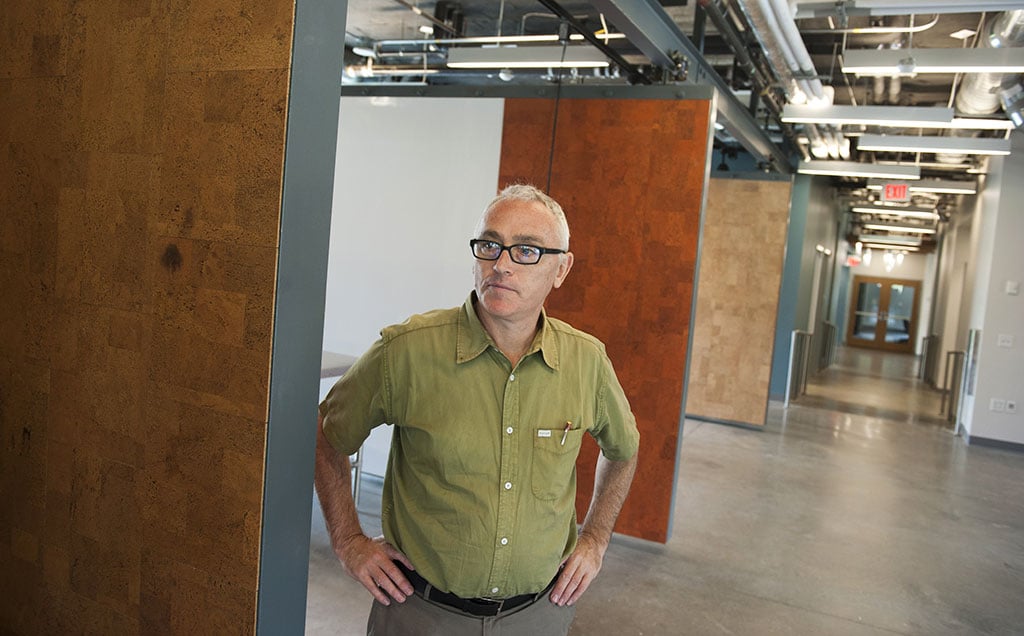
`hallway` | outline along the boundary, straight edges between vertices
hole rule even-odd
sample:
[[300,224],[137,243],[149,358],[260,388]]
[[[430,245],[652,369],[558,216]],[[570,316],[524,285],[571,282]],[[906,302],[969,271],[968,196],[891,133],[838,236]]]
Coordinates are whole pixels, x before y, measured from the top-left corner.
[[[665,546],[617,536],[606,555],[603,572],[580,603],[572,635],[783,634],[1016,634],[1024,618],[1024,456],[990,448],[968,447],[952,434],[938,415],[938,396],[912,379],[915,358],[841,349],[838,363],[809,384],[807,396],[787,410],[772,408],[765,432],[697,422],[686,422],[672,537]],[[370,597],[340,571],[321,531],[314,530],[306,634],[363,634]],[[364,492],[363,507],[370,506],[372,495]]]

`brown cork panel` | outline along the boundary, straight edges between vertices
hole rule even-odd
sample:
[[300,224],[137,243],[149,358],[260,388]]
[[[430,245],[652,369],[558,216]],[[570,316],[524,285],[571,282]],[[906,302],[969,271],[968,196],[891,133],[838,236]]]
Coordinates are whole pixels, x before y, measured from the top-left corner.
[[778,301],[785,247],[791,183],[729,179],[712,179],[709,184],[693,342],[686,408],[690,415],[760,426],[765,424]]
[[[710,103],[706,101],[564,100],[559,104],[550,193],[563,205],[569,220],[576,263],[564,286],[549,297],[548,312],[603,340],[634,411],[641,434],[639,464],[634,486],[616,526],[618,532],[657,541],[666,541],[672,502],[687,342],[705,164]],[[499,183],[528,182],[544,187],[547,173],[554,104],[549,100],[507,100]],[[596,445],[586,445],[578,463],[579,483],[577,507],[581,520],[592,493]]]
[[0,38],[0,283],[0,491],[5,506],[0,522],[0,631],[16,633],[253,633],[255,625],[263,471],[289,59],[294,2],[224,0],[160,3],[142,0],[90,4],[41,0],[5,5]]
[[169,65],[175,71],[199,68],[210,70],[249,69],[276,69],[287,68],[290,61],[292,25],[294,2],[265,2],[261,0],[211,0],[200,2],[170,2]]

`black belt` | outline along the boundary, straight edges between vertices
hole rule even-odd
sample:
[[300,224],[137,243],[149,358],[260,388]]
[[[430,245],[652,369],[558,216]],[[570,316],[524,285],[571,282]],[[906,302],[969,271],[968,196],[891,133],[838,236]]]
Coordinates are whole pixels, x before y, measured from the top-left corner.
[[463,598],[436,588],[416,572],[407,568],[399,562],[394,561],[409,580],[418,596],[428,601],[465,612],[475,616],[484,617],[492,617],[532,603],[544,595],[547,589],[537,593],[520,595],[503,599],[471,598]]

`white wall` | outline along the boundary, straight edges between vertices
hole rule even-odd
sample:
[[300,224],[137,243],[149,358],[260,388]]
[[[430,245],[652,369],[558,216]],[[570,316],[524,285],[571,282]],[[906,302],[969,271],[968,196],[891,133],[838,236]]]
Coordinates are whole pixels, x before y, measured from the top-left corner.
[[331,232],[325,318],[324,350],[360,356],[378,336],[381,328],[404,320],[410,315],[432,309],[460,305],[472,288],[472,257],[467,243],[485,206],[496,193],[503,118],[503,99],[391,98],[344,97],[341,101],[338,152]]
[[[978,241],[976,285],[970,317],[970,327],[981,329],[981,344],[978,360],[977,385],[966,428],[971,438],[982,438],[1024,445],[1024,307],[1024,289],[1015,295],[1008,293],[1007,282],[1016,282],[1024,287],[1024,215],[1020,203],[1024,198],[1024,134],[1013,133],[1013,155],[992,161],[1003,166],[998,178],[990,178],[982,195],[985,205]],[[1017,413],[993,412],[990,408],[993,398],[1014,400],[1017,404]],[[1013,337],[1013,347],[1000,347],[997,343],[999,334]]]
[[[472,257],[468,244],[480,215],[497,190],[504,101],[499,99],[393,98],[345,98],[341,100],[336,172],[326,295],[324,350],[359,356],[378,338],[380,329],[427,310],[461,305],[472,288]],[[377,427],[363,446],[363,471],[383,476],[390,444],[390,427]],[[321,400],[337,379],[321,381]]]

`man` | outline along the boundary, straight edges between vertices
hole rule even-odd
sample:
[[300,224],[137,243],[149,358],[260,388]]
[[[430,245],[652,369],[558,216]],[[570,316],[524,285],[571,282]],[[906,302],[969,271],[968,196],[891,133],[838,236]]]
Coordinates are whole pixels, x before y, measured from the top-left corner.
[[[543,304],[549,292],[563,283],[573,264],[568,226],[560,205],[533,186],[516,185],[504,189],[486,209],[470,246],[475,259],[475,289],[462,307],[419,315],[382,331],[381,337],[340,380],[320,406],[315,482],[333,546],[346,572],[364,585],[374,598],[367,634],[566,634],[574,615],[574,604],[596,577],[635,469],[639,435],[627,401],[600,341],[544,314]],[[351,495],[349,455],[357,450],[373,427],[385,423],[395,425],[381,505],[384,536],[373,540],[363,534]],[[575,462],[584,432],[591,434],[602,448],[591,506],[577,534],[575,512]]]

